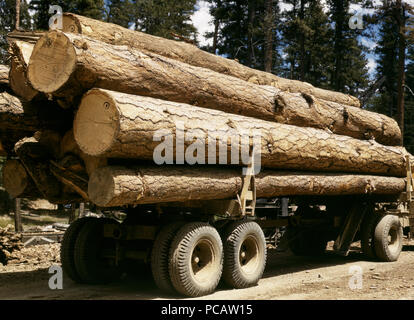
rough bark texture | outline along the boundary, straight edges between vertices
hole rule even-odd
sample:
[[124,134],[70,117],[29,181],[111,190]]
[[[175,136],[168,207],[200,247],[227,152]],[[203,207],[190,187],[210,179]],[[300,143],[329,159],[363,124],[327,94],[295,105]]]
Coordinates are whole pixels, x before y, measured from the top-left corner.
[[[113,207],[129,205],[170,202],[182,202],[192,200],[205,200],[234,198],[241,190],[243,181],[240,171],[220,168],[156,167],[127,168],[121,167],[105,167],[96,170],[90,178],[88,190],[91,201],[100,207]],[[325,195],[325,196],[370,194],[385,195],[397,195],[405,190],[406,185],[405,180],[401,178],[359,175],[335,174],[323,174],[296,172],[287,172],[267,171],[259,174],[256,178],[257,197],[266,198],[284,196],[313,195]]]
[[92,87],[96,87],[194,105],[235,114],[240,114],[265,120],[306,127],[313,127],[329,130],[337,134],[346,135],[359,139],[375,138],[379,143],[387,145],[401,145],[401,133],[396,122],[389,117],[360,109],[318,99],[306,94],[288,93],[269,86],[259,86],[203,68],[199,68],[153,54],[147,55],[127,47],[114,47],[96,40],[74,35],[60,33],[55,31],[48,34],[37,43],[32,56],[28,73],[30,81],[37,90],[61,97],[73,97]]
[[9,67],[4,65],[0,65],[0,85],[8,85],[9,83],[9,73],[10,71]]
[[164,39],[139,32],[126,29],[117,25],[106,23],[81,16],[65,13],[63,20],[63,31],[82,34],[114,45],[126,45],[148,53],[150,52],[180,61],[195,66],[210,69],[220,73],[232,76],[243,80],[262,85],[270,85],[284,91],[299,93],[305,93],[326,100],[357,107],[361,107],[358,99],[349,95],[317,88],[307,83],[281,78],[269,73],[256,70],[247,67],[240,64],[236,61],[223,58],[199,49],[195,46],[187,43]]
[[[185,131],[185,150],[174,150],[170,155],[177,161],[176,153],[183,156],[185,151],[187,163],[196,152],[195,160],[200,164],[208,158],[207,143],[224,141],[227,159],[226,164],[230,164],[231,145],[232,139],[233,145],[247,154],[247,147],[240,146],[251,143],[248,138],[259,137],[257,144],[261,154],[261,163],[263,167],[317,171],[348,172],[388,175],[402,177],[406,175],[405,157],[408,153],[403,148],[382,146],[374,141],[363,141],[344,136],[337,135],[321,130],[310,128],[303,128],[233,115],[218,111],[206,109],[149,98],[122,94],[100,89],[90,91],[84,98],[75,119],[74,126],[74,136],[81,150],[90,155],[109,158],[134,158],[154,161],[155,150],[159,150],[163,135],[174,144]],[[211,155],[219,164],[219,151]],[[155,133],[161,133],[159,141],[154,141]],[[195,140],[199,138],[200,148],[195,148]],[[240,160],[233,164],[242,164]],[[243,162],[248,163],[246,158]]]
[[20,41],[10,41],[11,61],[11,68],[9,77],[10,81],[10,86],[14,93],[18,96],[27,101],[31,101],[40,95],[40,93],[32,87],[27,78],[27,69],[34,46],[34,44],[26,42]]
[[3,185],[6,190],[12,198],[30,198],[34,199],[42,197],[40,193],[37,189],[33,181],[29,175],[24,167],[19,160],[7,160],[3,168]]

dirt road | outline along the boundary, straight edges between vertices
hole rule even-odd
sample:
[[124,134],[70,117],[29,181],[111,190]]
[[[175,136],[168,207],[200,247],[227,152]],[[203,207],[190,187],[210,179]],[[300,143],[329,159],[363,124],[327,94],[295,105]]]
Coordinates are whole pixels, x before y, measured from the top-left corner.
[[[398,262],[389,263],[368,262],[361,253],[353,252],[349,257],[341,257],[328,253],[325,257],[315,258],[296,257],[287,252],[283,253],[269,252],[269,257],[265,275],[257,287],[241,290],[230,290],[223,286],[219,287],[216,293],[200,299],[214,300],[219,299],[243,300],[258,299],[262,300],[277,299],[414,299],[414,243],[410,243],[405,248]],[[49,290],[48,283],[50,276],[47,269],[52,265],[59,265],[59,245],[47,245],[23,249],[22,255],[28,258],[22,263],[0,267],[0,299],[79,299],[83,300],[92,299],[120,299],[124,300],[137,299],[182,299],[178,296],[166,296],[155,287],[149,270],[142,266],[136,268],[136,274],[126,276],[118,283],[105,286],[93,286],[77,285],[65,277],[63,283],[63,290]],[[350,267],[362,267],[362,289],[350,290],[349,283],[351,278]],[[42,252],[41,257],[36,257],[38,251]]]

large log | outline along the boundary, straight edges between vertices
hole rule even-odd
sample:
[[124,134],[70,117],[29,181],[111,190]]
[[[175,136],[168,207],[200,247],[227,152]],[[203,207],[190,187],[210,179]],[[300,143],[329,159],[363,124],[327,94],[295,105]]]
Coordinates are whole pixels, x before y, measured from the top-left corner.
[[90,38],[52,31],[39,40],[34,49],[28,70],[29,80],[37,90],[60,97],[74,97],[92,87],[96,87],[194,105],[286,124],[326,129],[341,135],[348,135],[358,139],[366,139],[375,138],[379,143],[387,145],[401,145],[401,132],[395,120],[382,115],[352,107],[348,107],[331,102],[324,101],[305,94],[288,93],[270,86],[260,86],[206,69],[195,67],[157,55],[150,56],[124,46],[115,47]]
[[284,79],[270,73],[252,69],[242,65],[236,61],[224,58],[199,49],[195,46],[187,43],[169,40],[139,32],[130,30],[114,24],[110,24],[73,14],[65,13],[63,17],[63,31],[68,32],[81,34],[115,45],[126,45],[148,53],[153,53],[177,60],[195,66],[213,70],[219,73],[229,75],[247,81],[262,85],[271,85],[284,91],[299,93],[305,93],[316,97],[322,99],[356,107],[360,107],[360,101],[356,98],[342,93],[316,88],[307,83],[293,80]]
[[37,199],[42,197],[31,177],[28,174],[26,170],[19,160],[7,160],[3,168],[3,185],[6,190],[12,198],[20,198]]
[[[223,112],[149,98],[124,94],[101,89],[93,89],[83,99],[74,121],[74,136],[81,150],[90,155],[108,158],[131,158],[155,161],[154,155],[165,157],[160,150],[170,142],[171,148],[165,148],[167,154],[172,158],[166,161],[184,164],[184,154],[191,165],[190,157],[199,163],[220,163],[220,152],[216,152],[216,145],[224,144],[224,159],[230,159],[233,146],[239,155],[241,150],[247,157],[250,138],[254,138],[257,150],[261,153],[261,166],[272,168],[306,170],[317,171],[337,171],[400,176],[406,176],[405,161],[406,152],[404,148],[383,146],[373,141],[363,141],[344,136],[340,136],[321,130],[310,128],[302,128],[229,114]],[[231,164],[247,164],[247,160],[239,157]],[[208,143],[214,143],[212,153],[207,150]],[[182,139],[182,151],[177,142]],[[225,160],[225,164],[230,164],[230,160]],[[161,144],[162,137],[167,140]],[[157,133],[160,139],[154,139]]]
[[4,65],[0,65],[0,85],[8,85],[9,83],[9,73],[10,71],[9,67]]
[[[206,167],[200,168],[178,167],[135,167],[131,168],[119,167],[106,167],[96,170],[90,178],[88,189],[89,196],[92,202],[101,207],[114,207],[130,205],[201,200],[223,199],[234,198],[241,190],[243,183],[243,178],[240,170]],[[266,171],[259,174],[256,178],[257,197],[266,198],[286,196],[327,196],[372,194],[381,195],[397,195],[405,191],[406,184],[404,179],[400,178],[364,175],[331,174],[315,173]]]
[[10,86],[14,93],[18,96],[26,101],[32,101],[41,94],[31,86],[27,78],[27,69],[34,46],[34,44],[26,42],[20,41],[10,41],[11,61],[11,66],[9,78],[10,80]]

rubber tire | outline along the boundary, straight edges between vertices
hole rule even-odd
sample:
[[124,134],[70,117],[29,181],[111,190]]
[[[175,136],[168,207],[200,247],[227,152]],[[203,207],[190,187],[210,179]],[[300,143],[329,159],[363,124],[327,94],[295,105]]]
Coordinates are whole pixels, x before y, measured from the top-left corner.
[[103,240],[102,229],[105,223],[109,223],[113,220],[101,219],[93,219],[86,222],[81,229],[75,245],[75,261],[76,269],[83,283],[90,284],[105,284],[119,279],[121,274],[119,268],[103,264],[98,258],[98,254],[101,246],[104,242]]
[[[403,242],[403,231],[400,220],[397,216],[390,215],[386,215],[380,220],[375,229],[374,240],[375,242],[374,246],[377,256],[381,261],[388,262],[392,262],[397,261],[402,250]],[[392,228],[396,228],[397,242],[396,247],[392,250],[389,245],[388,241],[388,237],[389,233]]]
[[[224,258],[223,279],[225,283],[234,288],[239,289],[251,287],[256,285],[262,277],[266,266],[267,250],[265,237],[262,228],[255,222],[240,222],[240,221],[231,224],[227,229],[224,241]],[[241,246],[248,236],[253,236],[256,245],[258,250],[258,258],[255,270],[248,274],[242,269],[239,258]]]
[[363,253],[370,259],[374,260],[378,259],[377,255],[375,251],[375,240],[374,242],[375,234],[375,230],[378,222],[382,217],[381,215],[373,211],[369,211],[364,219],[362,223],[361,230],[361,248]]
[[[182,227],[174,239],[171,246],[169,257],[169,272],[172,284],[179,293],[189,297],[197,297],[207,295],[213,293],[217,287],[221,278],[223,269],[223,245],[219,234],[215,228],[205,223],[191,223]],[[192,254],[197,242],[202,239],[208,240],[213,245],[213,254],[215,257],[213,268],[210,272],[209,278],[201,283],[196,281],[192,275],[191,264]]]
[[82,283],[82,280],[78,273],[76,269],[75,258],[75,246],[79,233],[81,229],[88,220],[95,219],[93,218],[82,218],[73,222],[66,231],[62,240],[61,245],[60,256],[61,260],[62,268],[65,274],[73,281],[78,283]]
[[177,233],[178,230],[181,229],[184,224],[183,222],[177,222],[164,226],[159,232],[153,245],[153,248],[151,254],[151,269],[154,280],[158,288],[167,293],[175,293],[174,285],[172,285],[169,273],[169,254],[172,242]]
[[288,227],[286,232],[286,236],[288,240],[290,250],[297,256],[320,256],[324,254],[327,246],[327,241],[321,235],[317,230],[308,229],[300,227]]

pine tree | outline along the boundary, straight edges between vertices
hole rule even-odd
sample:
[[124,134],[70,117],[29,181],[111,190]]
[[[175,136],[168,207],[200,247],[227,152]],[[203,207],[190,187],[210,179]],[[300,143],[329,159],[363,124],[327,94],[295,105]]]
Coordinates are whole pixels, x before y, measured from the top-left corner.
[[128,0],[111,0],[108,4],[108,8],[107,21],[116,24],[120,25],[127,28],[130,26],[132,17],[131,11],[132,7],[132,3]]
[[191,21],[191,16],[195,13],[196,0],[137,0],[133,2],[133,21],[135,24],[135,29],[141,31],[154,35],[167,38],[175,38],[174,34],[189,39],[196,40],[196,29]]
[[[220,23],[220,29],[215,32],[208,35],[216,45],[218,53],[232,59],[236,59],[241,63],[250,67],[273,72],[277,72],[280,62],[280,58],[278,50],[279,43],[277,29],[280,22],[280,9],[276,0],[268,0],[246,1],[212,0],[213,5],[210,11],[214,18],[214,21]],[[219,10],[214,6],[220,3]]]
[[291,0],[292,9],[284,13],[284,17],[286,21],[283,28],[284,50],[286,54],[286,61],[288,69],[285,70],[285,76],[289,78],[309,82],[317,86],[325,87],[329,87],[330,78],[329,74],[332,67],[332,61],[333,57],[331,41],[333,33],[328,16],[324,13],[320,0],[313,1]]
[[334,58],[332,70],[332,88],[337,91],[348,93],[356,96],[368,86],[368,78],[367,60],[364,54],[364,47],[358,41],[358,37],[362,34],[362,30],[352,29],[349,26],[349,21],[352,16],[348,13],[351,2],[350,0],[329,0],[331,20],[335,25],[334,35],[332,41],[332,45],[334,49]]
[[[4,0],[0,2],[0,17],[1,15],[0,24],[0,63],[7,63],[8,55],[7,51],[8,45],[6,37],[8,33],[15,29],[16,21],[16,2],[13,0]],[[28,7],[27,1],[23,0],[20,6],[20,28],[23,29],[28,30],[32,27],[30,15],[28,10],[29,6]]]

